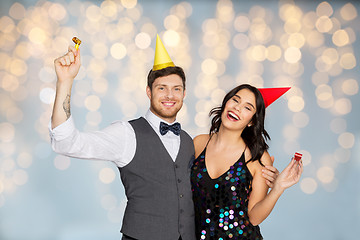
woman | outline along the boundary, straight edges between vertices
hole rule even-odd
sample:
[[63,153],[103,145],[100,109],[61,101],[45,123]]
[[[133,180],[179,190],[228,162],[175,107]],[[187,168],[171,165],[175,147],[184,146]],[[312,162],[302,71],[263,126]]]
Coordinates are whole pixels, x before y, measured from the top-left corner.
[[272,162],[267,151],[268,147],[266,140],[270,138],[264,128],[265,108],[263,97],[257,88],[244,84],[233,89],[225,97],[221,107],[215,108],[209,113],[213,116],[210,134],[198,135],[194,140],[196,158],[191,169],[191,178],[195,211],[197,239],[262,239],[258,225],[269,215],[278,199],[285,190],[299,181],[303,168],[302,163],[293,159],[290,163],[279,175],[273,183],[272,190],[268,193],[268,182],[262,177],[267,168],[272,168]]

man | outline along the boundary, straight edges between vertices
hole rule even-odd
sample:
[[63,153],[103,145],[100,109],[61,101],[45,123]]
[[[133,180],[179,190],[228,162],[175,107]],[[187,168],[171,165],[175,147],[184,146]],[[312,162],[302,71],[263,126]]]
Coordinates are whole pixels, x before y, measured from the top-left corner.
[[[51,140],[54,151],[72,157],[113,161],[118,166],[128,201],[124,216],[122,229],[123,239],[179,239],[190,240],[195,239],[194,216],[189,174],[189,164],[193,157],[194,151],[192,140],[188,134],[180,129],[179,124],[175,122],[177,113],[181,109],[185,93],[185,75],[182,69],[174,65],[167,53],[159,37],[157,36],[155,60],[154,65],[148,76],[148,85],[145,91],[150,100],[150,108],[144,117],[128,122],[116,122],[101,131],[90,133],[81,133],[75,128],[70,112],[70,100],[72,83],[80,68],[80,51],[70,46],[67,54],[54,61],[57,78],[56,94],[51,123]],[[165,124],[174,124],[173,128],[165,125]]]
[[72,157],[113,161],[118,167],[128,201],[125,211],[122,229],[123,239],[155,240],[191,240],[195,239],[195,232],[194,213],[190,183],[189,167],[194,157],[194,149],[191,137],[187,133],[180,129],[180,125],[176,121],[176,115],[182,106],[185,95],[185,75],[182,69],[174,65],[164,47],[159,37],[157,36],[154,65],[148,76],[148,84],[146,88],[146,93],[150,101],[150,108],[144,117],[127,122],[116,122],[101,131],[86,133],[80,133],[75,127],[70,112],[70,100],[72,83],[80,68],[80,51],[70,46],[67,54],[55,60],[54,64],[57,76],[56,95],[51,122],[50,133],[52,146],[55,152]]

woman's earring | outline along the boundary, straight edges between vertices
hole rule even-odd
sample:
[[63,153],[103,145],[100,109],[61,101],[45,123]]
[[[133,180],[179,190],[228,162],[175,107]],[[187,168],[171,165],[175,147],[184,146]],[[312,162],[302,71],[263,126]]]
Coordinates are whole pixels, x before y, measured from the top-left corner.
[[253,125],[249,124],[248,127],[251,127]]

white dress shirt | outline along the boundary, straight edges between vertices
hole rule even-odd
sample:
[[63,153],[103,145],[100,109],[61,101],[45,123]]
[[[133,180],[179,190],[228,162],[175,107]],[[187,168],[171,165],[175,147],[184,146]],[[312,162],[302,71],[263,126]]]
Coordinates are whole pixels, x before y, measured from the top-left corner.
[[[112,161],[119,167],[123,167],[130,163],[134,156],[136,151],[136,138],[135,133],[131,125],[126,121],[116,121],[101,131],[87,132],[81,132],[76,129],[72,116],[68,120],[51,130],[51,121],[49,127],[52,148],[57,153],[71,157],[85,159]],[[164,146],[173,160],[175,162],[180,146],[180,137],[169,131],[164,135],[161,135],[159,130],[160,122],[164,121],[149,110],[148,110],[144,117],[159,136]]]

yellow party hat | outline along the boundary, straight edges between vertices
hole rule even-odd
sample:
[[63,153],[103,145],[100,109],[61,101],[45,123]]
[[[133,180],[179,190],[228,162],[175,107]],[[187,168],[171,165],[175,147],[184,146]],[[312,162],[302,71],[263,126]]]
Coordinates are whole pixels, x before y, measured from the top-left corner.
[[157,34],[156,44],[155,55],[153,68],[152,70],[154,71],[162,69],[168,67],[172,66],[173,67],[175,66],[169,55],[166,50],[159,36]]

